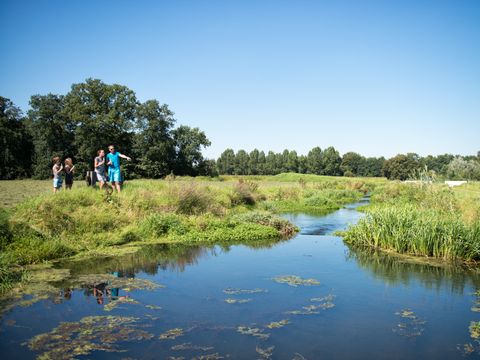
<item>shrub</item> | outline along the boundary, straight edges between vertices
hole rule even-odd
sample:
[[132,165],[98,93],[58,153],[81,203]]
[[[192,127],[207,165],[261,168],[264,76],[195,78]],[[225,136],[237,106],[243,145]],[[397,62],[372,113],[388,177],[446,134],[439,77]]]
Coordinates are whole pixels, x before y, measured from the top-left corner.
[[211,197],[206,193],[206,189],[202,191],[192,184],[193,185],[181,187],[177,193],[176,206],[176,212],[180,214],[192,215],[196,215],[206,213],[212,203]]
[[182,234],[186,232],[187,230],[185,226],[177,214],[160,214],[156,213],[145,218],[141,223],[138,230],[146,236],[153,236],[157,237],[166,235],[170,233]]
[[232,206],[243,205],[241,204],[248,205],[255,205],[256,201],[251,189],[249,183],[243,181],[239,181],[234,187],[232,193],[229,195]]
[[0,250],[2,249],[9,244],[12,240],[12,233],[10,227],[8,216],[8,214],[2,209],[0,209]]

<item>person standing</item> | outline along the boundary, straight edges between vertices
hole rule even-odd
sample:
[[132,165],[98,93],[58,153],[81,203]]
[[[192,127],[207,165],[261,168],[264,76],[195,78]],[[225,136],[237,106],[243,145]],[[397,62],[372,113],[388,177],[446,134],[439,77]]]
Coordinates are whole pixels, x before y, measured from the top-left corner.
[[54,164],[52,168],[53,178],[53,192],[55,193],[59,190],[61,189],[63,180],[62,181],[62,176],[63,166],[61,163],[60,157],[57,156],[53,158],[53,160]]
[[119,194],[121,190],[121,185],[122,179],[120,167],[120,158],[126,159],[127,161],[131,161],[131,158],[127,156],[116,151],[114,145],[109,145],[108,149],[109,153],[106,158],[107,160],[109,180],[116,189]]
[[97,179],[100,183],[100,190],[102,189],[107,180],[106,181],[105,160],[105,150],[101,149],[97,151],[97,156],[94,161],[95,172]]
[[71,158],[67,158],[64,163],[65,163],[64,169],[65,173],[65,184],[66,189],[71,190],[73,185],[73,181],[74,171],[75,166],[74,166]]

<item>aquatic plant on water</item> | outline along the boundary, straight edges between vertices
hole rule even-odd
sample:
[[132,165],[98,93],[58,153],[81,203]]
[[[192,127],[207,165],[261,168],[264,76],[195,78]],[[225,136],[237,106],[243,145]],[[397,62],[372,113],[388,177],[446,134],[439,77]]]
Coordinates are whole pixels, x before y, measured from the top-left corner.
[[312,286],[321,284],[317,280],[312,278],[308,279],[302,279],[301,277],[294,275],[284,275],[282,276],[277,276],[273,278],[273,280],[279,283],[283,283],[293,287],[302,286]]

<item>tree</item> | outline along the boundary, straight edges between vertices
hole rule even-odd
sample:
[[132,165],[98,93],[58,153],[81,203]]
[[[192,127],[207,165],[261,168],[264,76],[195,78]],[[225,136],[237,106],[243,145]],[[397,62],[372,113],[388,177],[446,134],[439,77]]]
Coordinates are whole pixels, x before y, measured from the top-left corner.
[[64,96],[52,94],[45,95],[35,95],[31,97],[30,102],[31,110],[28,111],[29,130],[32,137],[34,147],[33,176],[42,180],[51,176],[52,160],[53,156],[60,156],[61,158],[70,157],[75,159],[76,151],[74,137],[76,124],[67,117],[64,110]]
[[11,179],[30,176],[31,172],[31,164],[33,148],[32,140],[28,132],[25,124],[25,120],[19,108],[14,105],[13,102],[6,98],[0,96],[0,179]]
[[365,162],[365,158],[359,154],[354,152],[348,152],[343,155],[342,160],[340,167],[342,171],[345,176],[362,176],[364,172]]
[[249,172],[249,162],[250,160],[248,155],[246,151],[244,150],[240,150],[236,153],[235,160],[235,167],[234,174],[239,175],[247,175]]
[[142,176],[152,178],[160,178],[170,173],[173,169],[175,158],[175,144],[172,134],[172,130],[176,120],[173,117],[174,113],[168,109],[168,104],[160,105],[157,100],[149,100],[137,107],[137,132],[134,139],[134,155],[138,159],[137,168]]
[[373,177],[382,177],[383,175],[383,169],[385,160],[386,159],[382,157],[378,158],[374,157],[370,157],[365,159],[364,164],[364,170],[362,176]]
[[192,128],[182,125],[172,131],[176,150],[176,155],[174,165],[174,172],[178,175],[187,175],[194,176],[198,175],[200,169],[202,168],[204,160],[201,150],[205,147],[210,146],[211,143],[206,136],[205,133],[198,128]]
[[135,119],[137,107],[137,100],[134,92],[125,86],[116,84],[108,85],[97,79],[88,79],[83,83],[73,84],[70,91],[65,97],[65,116],[75,124],[75,145],[77,152],[76,160],[80,163],[79,170],[92,167],[92,161],[98,149],[103,148],[114,143],[121,152],[130,153],[133,143]]
[[323,173],[323,155],[322,151],[320,147],[314,147],[314,148],[310,150],[307,156],[307,159],[308,173],[320,175]]
[[340,167],[342,160],[338,151],[336,151],[334,147],[328,147],[323,151],[322,158],[323,175],[338,176],[343,174]]
[[462,157],[457,156],[450,162],[447,168],[447,176],[452,179],[463,180],[480,180],[480,163],[475,160],[467,160]]
[[289,150],[284,150],[288,152],[287,159],[286,164],[286,168],[287,172],[294,172],[294,173],[298,172],[298,156],[296,151],[294,150],[289,152],[287,151]]
[[413,173],[421,167],[417,154],[411,154],[403,155],[405,154],[400,154],[386,161],[385,161],[383,170],[384,174],[388,179],[405,180],[409,178]]
[[235,154],[233,150],[231,149],[226,149],[221,155],[217,161],[217,169],[220,174],[224,174],[231,175],[234,173],[235,165]]
[[249,170],[248,174],[251,175],[255,175],[259,174],[260,170],[259,168],[260,166],[259,161],[260,153],[258,149],[255,149],[249,153],[249,159],[248,168]]
[[279,173],[279,172],[276,165],[276,155],[273,151],[269,151],[266,157],[265,168],[265,174],[268,175],[274,175]]

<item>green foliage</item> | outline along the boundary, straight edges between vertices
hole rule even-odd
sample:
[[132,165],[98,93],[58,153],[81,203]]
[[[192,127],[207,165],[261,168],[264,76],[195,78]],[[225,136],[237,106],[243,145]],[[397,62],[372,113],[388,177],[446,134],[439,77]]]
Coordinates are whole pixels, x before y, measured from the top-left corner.
[[31,161],[33,149],[32,140],[27,128],[26,123],[19,108],[15,106],[10,100],[0,96],[0,179],[11,179],[27,177],[31,175]]
[[384,165],[384,174],[388,179],[397,180],[405,180],[409,179],[414,172],[421,167],[418,155],[410,153],[406,155],[400,154],[386,161]]
[[192,184],[180,187],[176,194],[177,198],[175,202],[176,208],[176,212],[180,214],[192,215],[197,214],[201,214],[206,213],[212,203],[212,199],[207,192],[199,190],[193,183]]
[[140,223],[139,228],[139,232],[147,236],[153,236],[157,237],[164,236],[170,234],[184,234],[187,230],[181,219],[181,217],[175,214],[162,214],[156,213],[149,216]]
[[480,259],[480,222],[478,216],[467,216],[473,212],[477,215],[480,208],[479,203],[465,202],[459,194],[457,189],[453,191],[446,187],[434,185],[425,185],[421,186],[409,184],[390,183],[384,186],[377,187],[372,193],[372,205],[366,209],[368,215],[345,233],[345,242],[357,245],[364,245],[391,250],[412,255],[428,256],[442,258],[448,260],[462,259],[476,261]]

